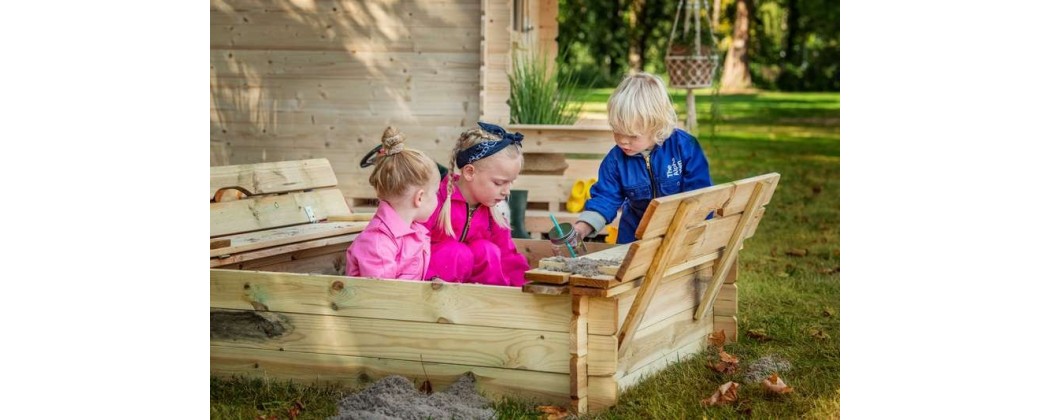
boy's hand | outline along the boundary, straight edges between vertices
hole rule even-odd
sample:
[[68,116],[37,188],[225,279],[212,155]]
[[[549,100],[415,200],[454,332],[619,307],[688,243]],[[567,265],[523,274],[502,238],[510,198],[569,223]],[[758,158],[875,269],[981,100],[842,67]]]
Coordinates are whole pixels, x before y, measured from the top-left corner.
[[594,229],[590,225],[585,222],[577,222],[573,225],[573,229],[576,231],[578,238],[582,239],[587,237],[588,235],[592,233]]

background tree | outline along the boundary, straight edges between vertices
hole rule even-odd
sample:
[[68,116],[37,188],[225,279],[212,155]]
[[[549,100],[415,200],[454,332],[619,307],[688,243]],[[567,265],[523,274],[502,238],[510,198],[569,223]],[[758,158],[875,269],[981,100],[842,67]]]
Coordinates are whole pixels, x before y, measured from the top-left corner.
[[[734,2],[709,0],[715,22],[715,33],[721,53],[728,54],[733,45],[746,36],[743,49],[734,52],[741,63],[736,81],[748,77],[754,87],[773,90],[810,90],[837,91],[839,87],[839,8],[837,0],[738,0]],[[643,70],[665,75],[663,59],[678,2],[650,0],[560,0],[559,8],[559,64],[571,67],[587,78],[584,83],[592,83],[596,86],[615,86],[628,70]],[[723,63],[725,73],[729,73],[732,57],[727,55]],[[748,25],[738,37],[733,35],[738,25]],[[748,19],[737,19],[737,12],[742,6]]]
[[748,64],[748,47],[750,20],[751,13],[748,11],[751,7],[746,0],[735,0],[736,7],[733,27],[732,42],[724,60],[724,70],[722,74],[721,85],[722,91],[727,93],[742,91],[751,88],[752,84]]

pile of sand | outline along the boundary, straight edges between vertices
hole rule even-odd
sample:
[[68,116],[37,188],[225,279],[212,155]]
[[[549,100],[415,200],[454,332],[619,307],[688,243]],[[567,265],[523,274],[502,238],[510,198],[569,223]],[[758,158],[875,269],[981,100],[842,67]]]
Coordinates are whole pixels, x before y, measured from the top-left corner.
[[489,419],[494,417],[495,413],[489,401],[477,393],[474,375],[469,373],[462,376],[446,390],[428,395],[417,390],[411,380],[401,376],[388,376],[370,385],[366,389],[346,397],[338,403],[339,414],[331,419],[391,420],[404,419]]

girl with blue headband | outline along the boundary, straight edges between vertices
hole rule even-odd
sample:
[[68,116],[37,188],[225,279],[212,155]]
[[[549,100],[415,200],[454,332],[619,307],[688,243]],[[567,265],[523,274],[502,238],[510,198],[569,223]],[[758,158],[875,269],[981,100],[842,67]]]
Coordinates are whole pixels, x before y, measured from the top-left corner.
[[512,185],[524,165],[521,144],[523,137],[520,133],[509,133],[497,125],[478,122],[480,128],[471,129],[461,134],[451,155],[449,174],[442,181],[438,189],[438,206],[425,225],[431,230],[431,260],[426,277],[438,277],[445,281],[521,287],[524,283],[524,272],[529,269],[527,259],[516,250],[509,227],[509,208],[506,202]]

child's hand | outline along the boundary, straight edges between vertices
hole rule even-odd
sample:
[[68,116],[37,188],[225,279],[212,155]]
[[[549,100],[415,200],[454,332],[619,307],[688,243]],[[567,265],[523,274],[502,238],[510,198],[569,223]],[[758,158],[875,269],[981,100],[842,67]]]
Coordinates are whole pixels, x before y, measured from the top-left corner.
[[593,232],[594,228],[585,222],[576,222],[573,226],[573,228],[576,232],[577,235],[581,240],[586,237]]

